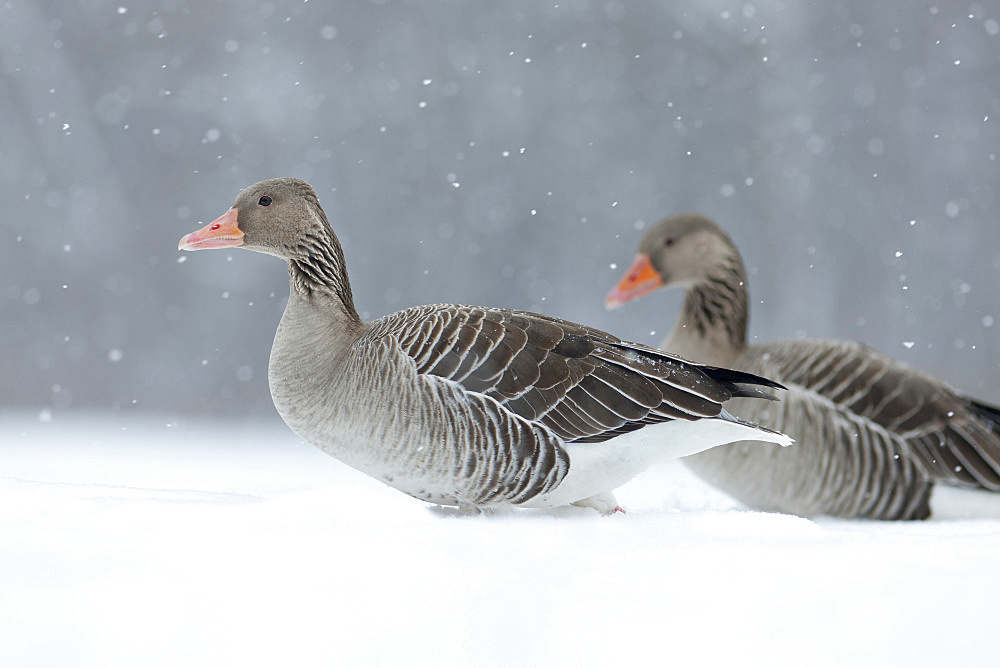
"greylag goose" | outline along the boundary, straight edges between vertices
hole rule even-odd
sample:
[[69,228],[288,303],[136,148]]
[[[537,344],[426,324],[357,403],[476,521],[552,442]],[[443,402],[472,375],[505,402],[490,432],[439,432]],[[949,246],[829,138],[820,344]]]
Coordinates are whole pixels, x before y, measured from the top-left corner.
[[681,456],[746,437],[786,445],[791,439],[735,419],[721,405],[732,397],[774,398],[764,389],[781,386],[753,375],[686,362],[651,348],[625,342],[595,329],[538,314],[512,310],[441,304],[411,308],[365,323],[355,309],[341,246],[312,188],[300,179],[282,178],[263,181],[242,190],[229,210],[213,222],[179,240],[179,250],[240,247],[285,259],[290,277],[290,296],[276,332],[269,363],[269,384],[276,410],[298,436],[343,462],[415,498],[472,512],[507,506],[552,507],[575,503],[607,513],[620,509],[611,491],[657,460]]
[[779,404],[764,406],[734,402],[730,408],[741,417],[788,434],[797,441],[796,447],[785,450],[764,444],[740,443],[687,457],[684,461],[700,477],[752,508],[808,516],[823,515],[891,520],[927,518],[930,514],[929,497],[935,482],[996,491],[1000,488],[1000,410],[959,394],[939,380],[857,343],[826,340],[801,340],[747,345],[748,297],[744,267],[739,252],[727,234],[713,220],[690,214],[664,219],[645,232],[633,262],[617,286],[608,293],[605,303],[609,310],[665,286],[681,285],[686,291],[680,317],[660,349],[702,363],[735,368],[774,379],[788,387]]

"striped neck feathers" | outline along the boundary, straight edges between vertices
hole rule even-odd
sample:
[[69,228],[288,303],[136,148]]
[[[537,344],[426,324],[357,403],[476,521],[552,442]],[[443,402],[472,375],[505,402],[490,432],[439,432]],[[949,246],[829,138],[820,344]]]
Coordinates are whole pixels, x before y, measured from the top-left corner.
[[361,320],[354,305],[352,292],[341,245],[316,201],[321,224],[305,231],[297,241],[295,248],[287,260],[292,290],[305,298],[331,297],[342,309],[349,319],[361,324]]
[[748,292],[744,267],[738,251],[730,245],[720,260],[710,268],[706,276],[688,286],[680,317],[668,340],[668,349],[698,361],[733,360],[747,348],[748,311]]

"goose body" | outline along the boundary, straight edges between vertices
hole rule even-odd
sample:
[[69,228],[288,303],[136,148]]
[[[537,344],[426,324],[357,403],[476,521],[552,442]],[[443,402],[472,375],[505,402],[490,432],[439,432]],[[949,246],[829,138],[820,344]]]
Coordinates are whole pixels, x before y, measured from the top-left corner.
[[310,185],[290,178],[262,181],[242,191],[227,214],[180,241],[180,249],[242,247],[278,256],[288,263],[291,292],[274,340],[269,365],[269,385],[276,409],[295,434],[341,461],[409,495],[432,503],[484,510],[504,506],[547,507],[575,504],[610,512],[619,507],[611,491],[653,463],[745,438],[788,445],[788,437],[738,420],[722,409],[722,403],[736,396],[767,398],[773,383],[749,374],[691,363],[645,346],[627,343],[598,330],[529,312],[446,304],[411,308],[363,323],[354,306],[341,247]]
[[663,220],[645,233],[633,265],[605,301],[612,308],[666,285],[682,285],[687,289],[680,318],[660,348],[683,357],[715,365],[728,366],[777,380],[787,388],[778,403],[763,405],[735,400],[729,407],[742,417],[792,436],[798,443],[787,451],[764,444],[744,442],[687,457],[684,461],[700,477],[752,508],[808,516],[823,515],[879,519],[923,519],[930,515],[929,499],[934,484],[943,483],[1000,492],[1000,410],[963,396],[941,381],[858,343],[814,339],[747,345],[746,334],[749,313],[745,271],[738,251],[726,233],[709,219],[691,214]]

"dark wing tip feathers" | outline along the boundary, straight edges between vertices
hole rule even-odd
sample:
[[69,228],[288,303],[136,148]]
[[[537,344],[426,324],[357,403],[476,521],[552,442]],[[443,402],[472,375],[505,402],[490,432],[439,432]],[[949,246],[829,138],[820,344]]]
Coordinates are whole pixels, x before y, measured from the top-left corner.
[[745,397],[748,398],[756,398],[768,401],[779,401],[778,397],[768,391],[755,386],[741,383],[726,385],[733,398]]
[[[715,380],[722,383],[728,383],[734,386],[762,386],[775,389],[786,390],[787,388],[780,383],[758,375],[726,368],[698,365],[700,369]],[[746,396],[744,395],[738,395],[734,394],[734,396]],[[776,398],[771,396],[772,399]]]
[[969,410],[981,420],[989,425],[992,432],[1000,433],[1000,407],[993,406],[973,399],[966,398],[965,401]]

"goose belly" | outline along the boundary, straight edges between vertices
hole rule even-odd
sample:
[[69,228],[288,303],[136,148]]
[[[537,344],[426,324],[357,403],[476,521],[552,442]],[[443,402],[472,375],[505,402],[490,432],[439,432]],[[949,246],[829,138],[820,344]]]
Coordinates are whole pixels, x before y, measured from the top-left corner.
[[674,459],[747,438],[766,439],[786,446],[792,441],[783,435],[761,432],[753,426],[720,418],[706,418],[692,421],[674,420],[652,425],[619,436],[601,443],[571,443],[564,446],[571,457],[569,472],[563,481],[551,492],[537,497],[523,504],[527,507],[559,506],[605,494],[624,484],[655,463]]

